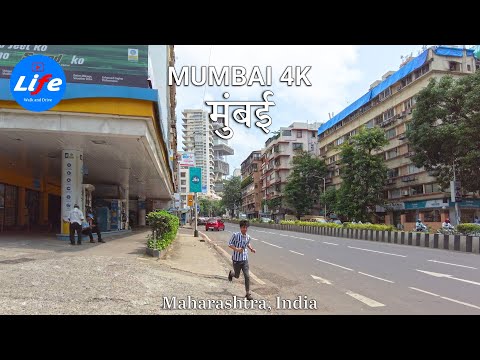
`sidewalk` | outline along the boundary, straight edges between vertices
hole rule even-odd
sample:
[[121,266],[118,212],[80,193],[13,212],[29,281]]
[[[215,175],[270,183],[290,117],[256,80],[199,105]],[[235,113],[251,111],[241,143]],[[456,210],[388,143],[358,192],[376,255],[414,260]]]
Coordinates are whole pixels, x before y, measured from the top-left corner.
[[185,226],[180,229],[176,239],[159,259],[145,255],[147,229],[135,230],[131,233],[106,239],[106,244],[84,242],[80,247],[44,235],[0,235],[0,314],[214,314],[275,314],[274,303],[269,311],[264,309],[265,303],[261,304],[259,298],[257,305],[245,304],[245,293],[243,281],[228,282],[227,278],[230,262],[208,242],[201,237],[194,237],[192,228]]

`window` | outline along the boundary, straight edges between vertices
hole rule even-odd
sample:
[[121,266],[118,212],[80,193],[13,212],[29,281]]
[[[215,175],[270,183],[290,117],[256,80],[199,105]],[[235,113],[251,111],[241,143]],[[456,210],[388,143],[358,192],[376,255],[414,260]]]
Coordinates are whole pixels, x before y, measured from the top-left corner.
[[315,138],[316,136],[316,132],[312,132],[311,135],[312,133],[312,138]]
[[386,160],[396,157],[398,155],[397,152],[397,148],[393,148],[395,149],[390,150],[385,153]]
[[187,200],[187,196],[185,195],[181,195],[182,202],[183,200],[185,202]]
[[336,140],[336,145],[341,145],[344,141],[345,140],[343,136],[339,138]]
[[387,172],[387,177],[389,178],[398,177],[399,175],[399,168],[395,168],[393,169],[389,169]]
[[365,124],[366,129],[367,128],[368,130],[368,128],[372,128],[374,127],[374,123],[373,119],[369,121]]
[[409,98],[408,100],[403,103],[403,110],[405,111],[411,108],[413,104],[412,98]]
[[401,197],[401,190],[399,189],[395,189],[388,191],[389,196],[387,197],[391,199],[392,198],[397,198]]
[[186,193],[187,192],[186,187],[181,187],[181,191],[179,192],[183,193]]
[[181,172],[180,176],[183,178],[184,177],[186,177],[186,173],[185,172]]
[[282,132],[282,136],[291,136],[291,130],[283,130]]
[[422,213],[424,216],[424,222],[439,222],[441,221],[440,214],[440,210],[433,210],[431,211],[422,211]]
[[393,117],[394,115],[394,108],[392,107],[382,114],[383,116],[383,121],[385,121]]
[[303,148],[303,143],[292,143],[292,146],[293,150],[302,150]]
[[413,195],[423,194],[423,185],[417,185],[419,186],[414,186],[410,188],[410,194]]
[[391,139],[396,136],[396,128],[393,128],[385,132],[385,135],[387,139]]
[[422,168],[418,168],[414,165],[413,164],[409,164],[407,168],[407,174],[414,174],[419,172],[422,171]]
[[441,192],[441,190],[439,184],[435,183],[430,183],[432,184],[425,184],[424,187],[424,192],[426,193],[430,193]]
[[471,70],[471,65],[467,64],[467,71],[470,72]]
[[181,180],[181,185],[186,185],[186,180]]
[[302,138],[302,131],[300,130],[295,133],[297,133],[296,136],[298,138]]
[[448,64],[448,69],[451,71],[458,71],[462,70],[460,68],[460,63],[459,63],[455,61],[449,61]]

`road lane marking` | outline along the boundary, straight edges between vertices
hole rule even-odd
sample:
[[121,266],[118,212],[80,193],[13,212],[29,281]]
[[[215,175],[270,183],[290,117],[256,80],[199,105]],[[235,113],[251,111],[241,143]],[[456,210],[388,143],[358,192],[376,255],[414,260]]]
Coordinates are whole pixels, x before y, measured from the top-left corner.
[[358,300],[371,307],[381,307],[386,305],[374,300],[359,294],[349,291],[347,291],[346,294]]
[[412,287],[408,287],[411,289],[437,297],[442,298],[442,299],[456,303],[470,307],[475,308],[480,310],[480,307],[475,305],[464,302],[454,299],[438,295],[427,291]]
[[279,248],[283,248],[279,246],[274,244],[269,243],[265,241],[260,241],[262,242],[269,245]]
[[464,305],[470,307],[477,308],[475,309],[480,309],[480,307],[478,307],[478,306],[467,303],[453,299],[446,297],[441,296],[441,298],[447,300]]
[[331,265],[335,266],[351,271],[352,271],[354,270],[340,265],[339,265],[325,261],[321,260],[317,258],[316,260],[320,262],[326,263]]
[[323,278],[313,275],[311,275],[313,279],[317,280],[317,282],[330,285],[333,283],[326,279],[323,279]]
[[426,260],[428,261],[437,263],[446,264],[454,266],[462,267],[466,268],[477,269],[477,268],[469,266],[462,265],[451,263],[445,262],[434,260]]
[[348,248],[356,249],[360,250],[373,252],[378,253],[389,255],[403,257],[407,257],[406,255],[402,255],[390,253],[379,251],[368,249],[360,248],[356,247],[348,246]]
[[480,283],[478,282],[473,281],[459,278],[453,277],[453,275],[439,273],[427,271],[416,269],[417,271],[436,277],[442,278],[447,278],[456,280],[464,282],[469,283],[476,285],[480,285]]
[[298,252],[292,251],[294,250],[289,250],[290,252],[304,256],[304,254]]
[[425,293],[431,295],[439,297],[441,296],[427,291],[412,287],[409,287],[410,289]]
[[391,283],[395,283],[394,282],[389,280],[374,276],[366,273],[360,272],[357,273],[364,275],[377,279],[387,282]]
[[338,246],[340,244],[332,243],[324,241],[323,243],[327,244],[334,245]]

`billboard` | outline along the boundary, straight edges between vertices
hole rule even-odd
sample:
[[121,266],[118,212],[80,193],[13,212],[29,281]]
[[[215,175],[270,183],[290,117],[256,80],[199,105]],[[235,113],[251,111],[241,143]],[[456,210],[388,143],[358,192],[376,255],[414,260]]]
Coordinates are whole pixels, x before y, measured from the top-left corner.
[[201,168],[197,167],[190,167],[190,192],[197,193],[202,191],[201,186],[202,186],[201,181],[201,176],[202,178],[201,172]]
[[191,166],[195,166],[195,157],[194,153],[182,153],[180,157],[178,162],[179,166],[185,166],[189,167]]
[[68,83],[75,83],[109,85],[149,88],[148,80],[148,45],[0,45],[0,78],[10,78],[13,69],[22,59],[34,55],[42,55],[50,57],[60,65],[64,71]]

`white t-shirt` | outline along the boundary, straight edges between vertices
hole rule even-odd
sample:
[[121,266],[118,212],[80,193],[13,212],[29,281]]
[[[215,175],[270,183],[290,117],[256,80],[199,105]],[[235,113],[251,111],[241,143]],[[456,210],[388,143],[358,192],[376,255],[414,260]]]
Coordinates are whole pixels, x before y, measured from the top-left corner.
[[78,208],[74,208],[74,209],[70,211],[69,218],[70,223],[74,223],[75,222],[81,225],[84,218],[83,212]]

